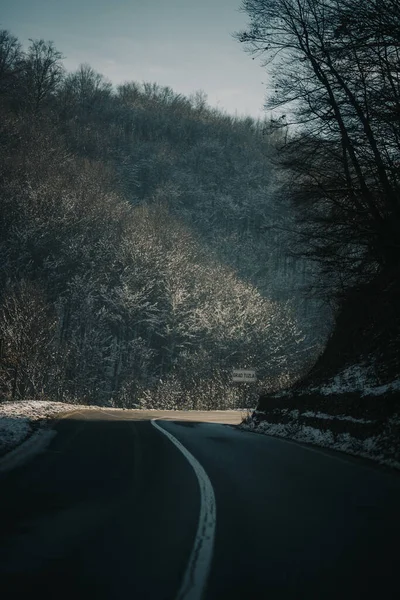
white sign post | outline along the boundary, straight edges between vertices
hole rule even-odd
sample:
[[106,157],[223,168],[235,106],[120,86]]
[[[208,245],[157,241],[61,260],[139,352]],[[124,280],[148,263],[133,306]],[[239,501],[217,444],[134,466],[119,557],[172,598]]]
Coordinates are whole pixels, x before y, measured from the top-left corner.
[[256,371],[253,369],[233,369],[232,381],[235,382],[252,383],[256,383],[257,381]]

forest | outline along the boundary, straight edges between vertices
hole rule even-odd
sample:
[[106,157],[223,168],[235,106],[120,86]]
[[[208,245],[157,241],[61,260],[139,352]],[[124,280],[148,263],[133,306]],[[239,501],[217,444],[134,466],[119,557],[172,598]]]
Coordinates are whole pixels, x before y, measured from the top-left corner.
[[279,156],[288,131],[273,121],[231,116],[208,105],[205,92],[197,91],[187,98],[155,83],[127,82],[116,87],[85,63],[71,73],[63,65],[64,57],[51,41],[32,40],[26,49],[10,31],[0,31],[0,367],[0,399],[42,398],[121,407],[168,408],[233,408],[254,405],[256,389],[231,383],[232,368],[256,368],[259,379],[258,389],[278,390],[292,383],[309,369],[321,352],[332,322],[328,299],[312,292],[320,267],[297,251],[300,247],[293,231],[303,228],[286,190],[291,173],[282,169]]

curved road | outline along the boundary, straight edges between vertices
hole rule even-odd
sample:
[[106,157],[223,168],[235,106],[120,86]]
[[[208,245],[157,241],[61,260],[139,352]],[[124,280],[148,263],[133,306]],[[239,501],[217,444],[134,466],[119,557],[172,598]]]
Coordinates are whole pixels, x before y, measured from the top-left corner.
[[186,421],[142,420],[138,411],[91,411],[77,413],[56,423],[57,434],[48,448],[29,463],[1,477],[0,596],[6,600],[32,595],[44,598],[195,600],[206,599],[353,599],[399,598],[400,480],[397,474],[333,452],[326,452],[271,437],[244,432],[227,425]]

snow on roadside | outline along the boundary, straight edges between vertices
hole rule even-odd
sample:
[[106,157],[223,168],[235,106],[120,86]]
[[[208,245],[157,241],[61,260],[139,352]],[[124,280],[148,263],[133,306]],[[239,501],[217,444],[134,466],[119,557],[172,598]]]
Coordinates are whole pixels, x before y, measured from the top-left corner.
[[68,412],[80,409],[87,409],[92,407],[71,404],[67,404],[59,402],[39,401],[19,401],[0,403],[0,456],[10,451],[21,443],[48,420],[62,413]]
[[250,419],[245,423],[241,424],[240,428],[246,430],[269,435],[286,438],[319,446],[374,460],[381,464],[400,469],[400,460],[395,459],[388,457],[388,451],[393,450],[390,446],[391,442],[389,435],[391,426],[399,426],[400,422],[400,414],[388,420],[388,435],[382,434],[362,439],[357,438],[348,433],[335,433],[329,430],[321,430],[315,427],[308,426],[295,421],[288,423],[271,423],[266,420],[257,423]]
[[[271,410],[275,414],[279,414],[290,417],[296,419],[300,417],[305,417],[317,419],[328,420],[333,420],[346,421],[354,423],[367,424],[372,424],[376,422],[375,420],[365,419],[361,418],[357,418],[347,415],[335,415],[323,413],[319,411],[307,411],[301,412],[297,409],[290,410],[290,409],[279,408]],[[255,410],[252,414],[255,416],[264,414],[263,411],[259,411]]]
[[396,392],[400,391],[400,378],[382,385],[378,384],[375,377],[373,367],[360,364],[346,368],[324,384],[320,386],[307,388],[301,391],[302,394],[315,393],[319,393],[325,396],[335,394],[340,394],[357,392],[361,392],[361,396],[377,396],[385,394],[389,392]]
[[326,420],[336,420],[352,422],[354,423],[369,424],[375,423],[375,421],[373,420],[351,417],[353,416],[341,415],[332,415],[323,413],[319,411],[315,412],[311,411],[301,412],[301,417],[309,417]]

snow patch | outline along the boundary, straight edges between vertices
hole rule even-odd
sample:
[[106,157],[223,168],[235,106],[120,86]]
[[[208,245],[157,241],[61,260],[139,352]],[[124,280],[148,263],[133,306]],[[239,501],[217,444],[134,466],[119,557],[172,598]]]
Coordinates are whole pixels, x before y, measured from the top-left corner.
[[56,435],[56,431],[52,430],[39,429],[21,445],[17,447],[0,460],[0,474],[11,470],[19,466],[45,450],[52,440]]
[[[323,394],[324,395],[339,394],[363,390],[371,381],[373,377],[373,372],[371,368],[363,365],[352,365],[339,373],[332,379],[320,387],[318,391]],[[311,391],[317,391],[315,388]]]
[[393,392],[400,391],[400,378],[394,381],[387,384],[374,387],[366,387],[363,391],[363,396],[369,395],[373,395],[377,396],[379,395],[383,395],[389,392]]
[[376,421],[360,418],[356,418],[351,416],[343,415],[332,415],[320,412],[307,411],[302,413],[301,412],[301,416],[314,418],[326,420],[337,420],[363,424],[372,424]]
[[365,396],[372,395],[376,396],[385,394],[389,392],[400,391],[400,379],[381,385],[377,385],[375,374],[372,366],[359,364],[348,367],[337,374],[334,378],[330,379],[327,383],[320,386],[307,388],[301,393],[319,393],[326,396],[340,394],[356,392],[361,392],[361,396]]
[[47,420],[55,417],[60,414],[77,410],[95,408],[91,407],[73,404],[67,404],[59,402],[41,401],[18,401],[14,402],[5,402],[0,404],[0,454],[5,454],[20,444],[37,429],[41,427]]
[[[303,417],[312,418],[326,420],[337,420],[363,424],[372,424],[376,422],[375,420],[372,420],[360,418],[356,418],[351,416],[345,415],[334,415],[325,413],[318,411],[307,411],[301,412],[297,409],[291,410],[283,408],[272,409],[273,414],[280,414],[284,416],[289,416],[293,419],[298,419],[296,418]],[[257,416],[266,414],[262,411],[254,411],[253,415]]]
[[0,452],[16,446],[30,434],[31,427],[28,419],[7,417],[0,416]]

